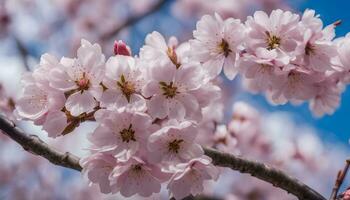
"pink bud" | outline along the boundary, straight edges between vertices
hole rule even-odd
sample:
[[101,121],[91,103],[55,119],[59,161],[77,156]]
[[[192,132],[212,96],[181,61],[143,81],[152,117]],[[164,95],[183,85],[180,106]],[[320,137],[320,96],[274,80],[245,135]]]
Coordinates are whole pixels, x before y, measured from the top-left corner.
[[121,40],[117,41],[115,41],[114,44],[114,54],[116,55],[120,55],[131,56],[131,52],[130,47],[125,44],[127,43],[125,43]]

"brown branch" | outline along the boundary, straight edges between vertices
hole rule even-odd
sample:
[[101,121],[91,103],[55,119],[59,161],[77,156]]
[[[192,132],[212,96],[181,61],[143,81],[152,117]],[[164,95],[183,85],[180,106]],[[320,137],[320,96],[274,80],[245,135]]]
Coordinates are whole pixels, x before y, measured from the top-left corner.
[[330,200],[336,200],[338,193],[339,189],[341,186],[345,178],[350,166],[350,159],[346,160],[346,163],[344,169],[339,171],[337,175],[337,176],[334,187],[333,188],[330,198]]
[[296,196],[300,200],[327,200],[323,196],[318,193],[308,186],[298,180],[287,175],[282,171],[269,166],[262,163],[257,162],[248,160],[243,158],[236,157],[230,154],[221,152],[213,149],[204,148],[205,154],[213,159],[213,164],[219,166],[223,167],[227,167],[242,173],[247,173],[259,179],[270,183],[274,186],[282,189]]
[[110,39],[114,37],[116,35],[122,30],[127,27],[131,26],[135,24],[139,21],[155,12],[161,8],[167,2],[171,0],[159,0],[158,2],[153,5],[150,9],[141,14],[134,16],[132,16],[125,21],[119,26],[112,30],[101,35],[101,40],[105,41]]
[[27,50],[17,37],[13,37],[14,40],[16,44],[17,49],[23,63],[24,67],[27,70],[25,71],[30,71],[30,68],[28,60],[29,56],[29,52]]
[[1,132],[8,136],[22,146],[24,150],[36,155],[41,156],[45,158],[52,163],[56,165],[81,171],[82,168],[79,164],[79,158],[68,152],[62,153],[56,150],[51,147],[37,136],[35,135],[28,135],[20,129],[13,123],[4,117],[0,117],[0,126]]
[[[204,148],[205,154],[212,158],[213,164],[222,167],[227,167],[242,173],[247,173],[257,178],[270,183],[275,186],[295,195],[300,200],[326,200],[323,196],[318,193],[308,186],[296,179],[288,176],[283,172],[277,169],[275,169],[264,164],[240,158],[230,154],[221,152],[213,149]],[[79,158],[69,153],[62,153],[49,147],[46,143],[41,140],[36,136],[26,134],[12,123],[4,118],[0,116],[0,128],[3,133],[7,135],[21,145],[24,149],[37,155],[42,156],[50,161],[51,163],[80,171],[82,169],[79,163]]]

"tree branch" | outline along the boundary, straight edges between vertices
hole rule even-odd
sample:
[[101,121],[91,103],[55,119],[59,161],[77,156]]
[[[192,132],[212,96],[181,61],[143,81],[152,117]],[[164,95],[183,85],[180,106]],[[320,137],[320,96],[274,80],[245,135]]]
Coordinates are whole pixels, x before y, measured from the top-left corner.
[[[271,167],[264,164],[242,158],[236,157],[233,155],[208,148],[204,148],[206,155],[212,158],[213,164],[222,167],[227,167],[242,173],[247,173],[257,178],[265,181],[290,193],[295,195],[300,200],[326,200],[324,197],[305,184],[294,178],[290,177],[280,170]],[[0,117],[0,130],[21,145],[25,150],[45,158],[54,164],[80,171],[82,169],[79,163],[79,158],[69,153],[61,153],[58,151],[49,147],[46,143],[41,140],[36,136],[26,134],[12,123],[3,117]]]
[[52,163],[56,165],[81,171],[82,167],[79,165],[79,158],[68,152],[62,153],[55,149],[51,147],[37,136],[35,135],[28,135],[20,129],[13,123],[4,117],[0,117],[0,126],[1,132],[8,136],[22,146],[24,150],[36,155],[41,156],[45,158]]
[[13,37],[14,40],[16,44],[17,49],[23,63],[24,67],[27,70],[25,71],[30,71],[29,61],[28,63],[29,52],[27,50],[17,37]]
[[334,187],[333,188],[330,198],[330,200],[336,200],[338,193],[339,189],[341,186],[345,178],[350,166],[350,159],[347,159],[346,162],[344,169],[339,171],[337,175],[337,176]]
[[160,9],[166,2],[171,1],[169,0],[159,0],[158,2],[153,5],[150,9],[139,15],[133,16],[132,16],[129,18],[123,23],[121,25],[110,31],[105,33],[101,36],[101,40],[105,41],[111,38],[119,33],[120,31],[129,26],[131,26],[135,24],[142,19],[150,15]]
[[236,157],[230,154],[221,152],[213,149],[208,148],[204,148],[205,154],[213,159],[213,164],[219,166],[223,167],[227,167],[242,173],[247,173],[259,179],[270,183],[274,186],[282,189],[296,196],[300,200],[326,200],[326,198],[321,195],[308,186],[304,184],[298,180],[287,175],[282,171],[274,168],[265,164],[253,161],[247,160],[243,158]]

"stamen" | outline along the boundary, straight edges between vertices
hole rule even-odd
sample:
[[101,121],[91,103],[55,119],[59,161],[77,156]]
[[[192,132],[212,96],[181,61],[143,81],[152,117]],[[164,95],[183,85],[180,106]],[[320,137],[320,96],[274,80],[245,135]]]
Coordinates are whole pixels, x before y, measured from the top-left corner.
[[267,36],[266,42],[267,44],[267,49],[270,50],[278,48],[280,46],[281,40],[280,38],[274,35],[272,35],[268,32],[266,32]]
[[170,82],[170,84],[166,84],[165,82],[159,82],[160,87],[163,91],[163,95],[167,98],[172,98],[176,96],[179,92],[177,91],[177,87],[173,85],[173,82]]
[[168,150],[169,152],[178,153],[178,152],[180,148],[180,144],[184,141],[181,139],[178,140],[176,139],[174,140],[168,144]]
[[228,57],[229,53],[233,52],[232,51],[229,46],[228,42],[226,40],[222,39],[222,41],[219,45],[220,50],[223,52],[225,57]]
[[123,142],[129,143],[131,141],[136,141],[135,137],[134,133],[135,135],[135,131],[132,128],[132,124],[130,124],[128,128],[129,129],[124,129],[121,131],[120,132],[121,137]]
[[88,90],[90,85],[90,81],[89,80],[86,76],[86,73],[84,72],[82,77],[79,80],[75,81],[76,85],[78,86],[78,90],[82,92],[85,90]]
[[121,90],[123,94],[127,99],[128,102],[130,102],[130,99],[131,95],[135,93],[136,91],[135,85],[131,82],[127,81],[126,80],[123,74],[122,76],[121,74],[120,81],[117,82],[117,85]]

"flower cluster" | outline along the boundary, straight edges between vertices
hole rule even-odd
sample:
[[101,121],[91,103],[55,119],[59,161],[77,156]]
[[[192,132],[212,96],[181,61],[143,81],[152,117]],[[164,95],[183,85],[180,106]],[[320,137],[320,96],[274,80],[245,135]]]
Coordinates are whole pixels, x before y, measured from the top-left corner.
[[[132,56],[130,49],[123,41],[114,42],[114,55],[106,59],[99,45],[82,40],[75,59],[64,57],[60,60],[49,54],[43,55],[39,65],[34,71],[23,78],[24,90],[16,108],[16,115],[23,119],[32,120],[37,125],[42,125],[43,129],[52,137],[68,134],[85,121],[97,121],[97,126],[88,137],[91,143],[90,154],[81,161],[83,172],[90,182],[99,184],[102,193],[119,193],[127,198],[136,194],[147,197],[160,192],[162,183],[166,183],[170,195],[177,199],[202,193],[204,181],[218,179],[219,171],[203,153],[201,133],[213,131],[211,123],[221,116],[219,101],[222,91],[215,82],[222,70],[230,80],[240,73],[248,89],[254,92],[264,92],[272,102],[279,104],[290,101],[296,103],[310,100],[310,108],[318,115],[333,112],[339,103],[339,96],[347,80],[348,53],[349,37],[333,41],[335,23],[323,29],[321,20],[310,10],[305,11],[301,19],[298,15],[275,9],[270,16],[258,11],[243,24],[240,20],[231,18],[224,20],[217,14],[213,16],[206,15],[197,24],[197,28],[193,33],[194,39],[180,44],[174,36],[167,41],[158,31],[148,34],[138,56]],[[228,141],[229,148],[234,147],[237,141],[225,136],[224,129],[217,129],[216,141]],[[250,117],[255,118],[253,113]]]
[[243,83],[248,90],[255,93],[262,92],[273,104],[284,104],[288,102],[297,103],[309,101],[311,109],[316,116],[321,116],[326,113],[331,115],[340,103],[340,96],[347,81],[349,63],[345,58],[347,53],[346,49],[348,38],[333,40],[335,36],[334,27],[340,24],[337,22],[324,28],[322,22],[313,10],[306,10],[302,17],[289,11],[275,10],[269,15],[261,11],[255,12],[253,16],[249,16],[244,25],[239,21],[231,18],[223,20],[217,15],[214,17],[206,15],[197,23],[197,28],[194,32],[194,40],[190,41],[193,59],[203,63],[203,67],[213,76],[217,75],[223,69],[227,77],[231,79],[238,73],[242,75]]
[[[195,142],[198,132],[197,127],[202,119],[202,110],[220,97],[220,88],[208,79],[199,62],[192,62],[188,57],[189,43],[178,45],[176,38],[170,38],[169,43],[156,31],[147,36],[145,45],[141,50],[139,57],[133,57],[128,47],[121,41],[115,43],[115,54],[106,61],[99,45],[83,40],[75,58],[63,58],[59,60],[48,54],[43,55],[39,66],[31,74],[25,75],[23,81],[24,85],[23,94],[17,103],[16,114],[22,118],[34,121],[38,125],[42,125],[51,137],[55,137],[69,133],[83,121],[96,121],[98,126],[88,137],[92,144],[91,155],[81,160],[84,172],[90,181],[99,184],[103,193],[119,193],[126,197],[136,194],[147,197],[160,191],[161,183],[168,181],[168,190],[176,199],[180,199],[190,194],[196,195],[202,191],[204,181],[218,178],[218,171],[211,163],[211,159],[205,156],[202,147]],[[192,185],[183,189],[184,184]]]

